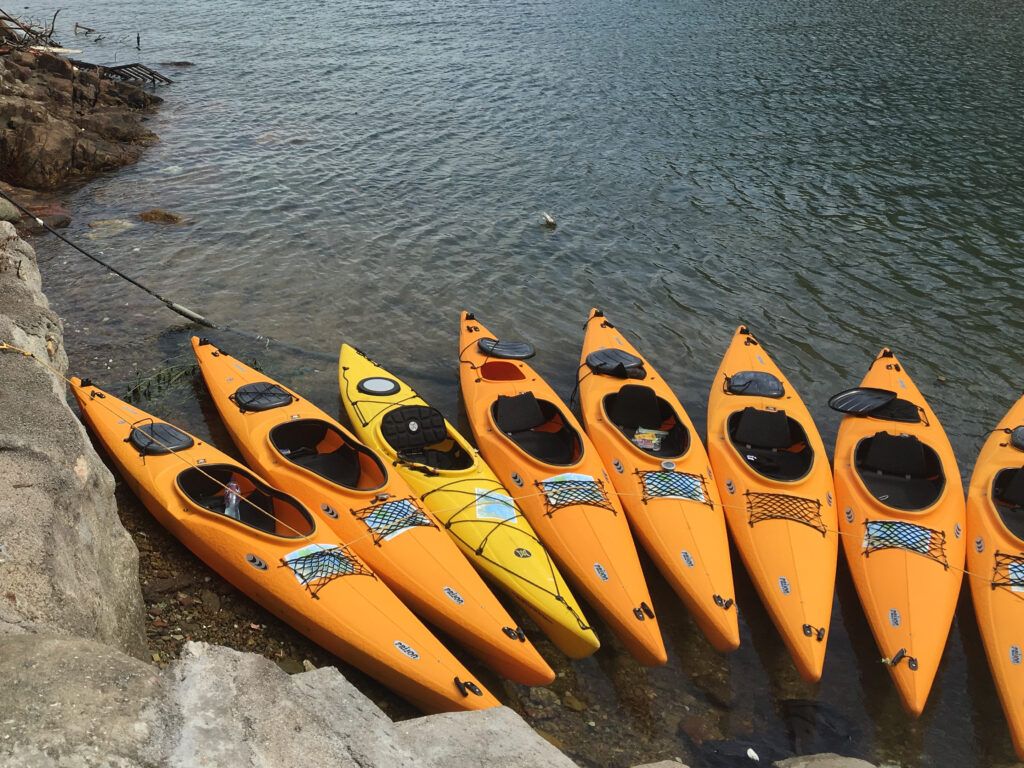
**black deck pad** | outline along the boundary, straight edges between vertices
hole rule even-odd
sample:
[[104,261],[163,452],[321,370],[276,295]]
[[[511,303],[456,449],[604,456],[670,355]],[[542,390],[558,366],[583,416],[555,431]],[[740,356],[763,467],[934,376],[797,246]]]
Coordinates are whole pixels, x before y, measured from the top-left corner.
[[835,394],[828,402],[829,407],[838,412],[856,416],[869,416],[874,418],[905,423],[917,423],[921,420],[919,409],[912,402],[899,398],[894,391],[870,387],[857,387]]
[[167,423],[150,423],[133,428],[129,436],[129,440],[143,455],[164,455],[187,449],[194,445],[194,439],[184,432]]
[[643,379],[646,375],[642,359],[623,350],[612,348],[603,348],[590,353],[586,358],[585,363],[593,373],[623,378]]
[[1010,445],[1019,450],[1024,451],[1024,426],[1018,426],[1011,431],[1010,436]]
[[535,355],[535,348],[528,342],[498,340],[490,338],[483,338],[478,341],[478,349],[490,357],[505,359],[529,359]]
[[783,397],[785,393],[783,383],[771,373],[755,371],[740,371],[727,378],[725,388],[728,393],[737,395],[767,397],[777,399]]
[[257,382],[240,386],[232,396],[233,402],[243,411],[257,412],[269,410],[290,404],[293,400],[292,395],[276,384],[269,382]]

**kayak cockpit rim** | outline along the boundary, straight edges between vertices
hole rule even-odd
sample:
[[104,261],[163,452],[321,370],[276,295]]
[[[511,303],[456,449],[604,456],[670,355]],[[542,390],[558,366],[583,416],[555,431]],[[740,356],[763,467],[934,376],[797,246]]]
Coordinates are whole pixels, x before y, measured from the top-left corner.
[[611,424],[615,426],[628,445],[646,455],[664,459],[682,459],[689,451],[691,440],[690,432],[669,402],[658,396],[652,388],[642,384],[625,384],[616,391],[604,396],[601,405],[604,417]]
[[991,485],[989,497],[998,515],[998,519],[1009,534],[1018,540],[1018,546],[1024,549],[1024,467],[1003,467],[994,474]]
[[388,480],[388,472],[380,458],[367,447],[349,436],[336,426],[322,419],[306,418],[286,421],[276,425],[270,429],[268,436],[270,444],[279,456],[294,466],[311,473],[330,483],[350,490],[373,491],[383,488]]
[[758,475],[773,481],[796,482],[806,478],[814,465],[815,455],[803,425],[781,409],[761,409],[749,406],[741,410],[733,411],[726,421],[726,435],[731,446],[740,456],[748,468]]
[[[176,486],[184,498],[195,507],[272,536],[285,539],[306,538],[315,532],[316,526],[312,517],[303,505],[294,498],[271,487],[249,471],[237,465],[223,463],[193,466],[181,471],[176,477]],[[232,499],[232,493],[239,498]]]

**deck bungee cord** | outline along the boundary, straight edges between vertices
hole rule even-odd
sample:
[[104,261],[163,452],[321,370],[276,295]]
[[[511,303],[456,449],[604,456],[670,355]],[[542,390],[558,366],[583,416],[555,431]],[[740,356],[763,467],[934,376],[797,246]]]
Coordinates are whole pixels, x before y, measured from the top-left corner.
[[322,352],[307,349],[297,345],[282,341],[271,336],[254,332],[213,321],[200,312],[173,301],[135,279],[63,235],[0,188],[0,198],[5,199],[45,230],[76,251],[105,269],[156,299],[168,309],[193,323],[212,329],[234,334],[259,342],[268,348],[272,342],[286,350],[323,360],[329,360],[333,362],[334,358]]

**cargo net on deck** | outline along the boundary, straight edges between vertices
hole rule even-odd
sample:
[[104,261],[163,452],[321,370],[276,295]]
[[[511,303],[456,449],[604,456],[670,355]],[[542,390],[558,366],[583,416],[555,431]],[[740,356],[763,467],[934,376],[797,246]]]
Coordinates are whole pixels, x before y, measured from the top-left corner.
[[291,569],[300,583],[304,585],[314,599],[318,599],[318,593],[325,586],[340,577],[364,575],[376,578],[372,571],[365,566],[344,546],[313,545],[288,555],[282,561],[282,566]]
[[635,470],[642,483],[642,502],[646,504],[650,500],[656,498],[671,498],[688,500],[705,504],[713,508],[714,505],[709,495],[705,476],[676,471],[658,470]]
[[993,575],[991,584],[993,589],[1001,587],[1009,589],[1014,592],[1024,592],[1024,554],[1009,554],[996,551]]
[[545,501],[546,515],[550,516],[560,509],[572,506],[583,505],[605,509],[615,514],[615,510],[605,491],[601,480],[590,479],[551,479],[535,482]]
[[760,522],[773,519],[789,520],[809,526],[817,530],[824,536],[827,530],[820,513],[821,504],[819,500],[783,494],[752,492],[748,491],[745,495],[747,504],[748,522],[751,527]]
[[906,522],[889,520],[865,521],[864,554],[869,555],[875,551],[886,549],[901,549],[920,554],[941,564],[945,568],[949,568],[945,548],[945,532]]
[[419,505],[412,498],[405,498],[385,501],[365,508],[352,511],[353,516],[365,523],[371,532],[375,544],[379,544],[383,541],[389,539],[407,529],[415,527],[436,527],[432,520],[427,516]]

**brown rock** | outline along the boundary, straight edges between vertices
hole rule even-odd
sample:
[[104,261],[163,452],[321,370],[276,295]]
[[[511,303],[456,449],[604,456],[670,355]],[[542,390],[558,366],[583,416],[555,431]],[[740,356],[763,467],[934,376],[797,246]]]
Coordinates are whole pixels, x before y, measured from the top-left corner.
[[203,589],[199,595],[205,611],[212,614],[218,612],[221,606],[221,601],[219,596],[211,590],[207,589]]
[[587,708],[587,704],[570,692],[567,692],[563,695],[562,700],[563,706],[575,712],[584,712]]
[[142,221],[153,223],[174,224],[179,224],[184,222],[184,217],[161,209],[154,208],[139,213],[138,216]]

